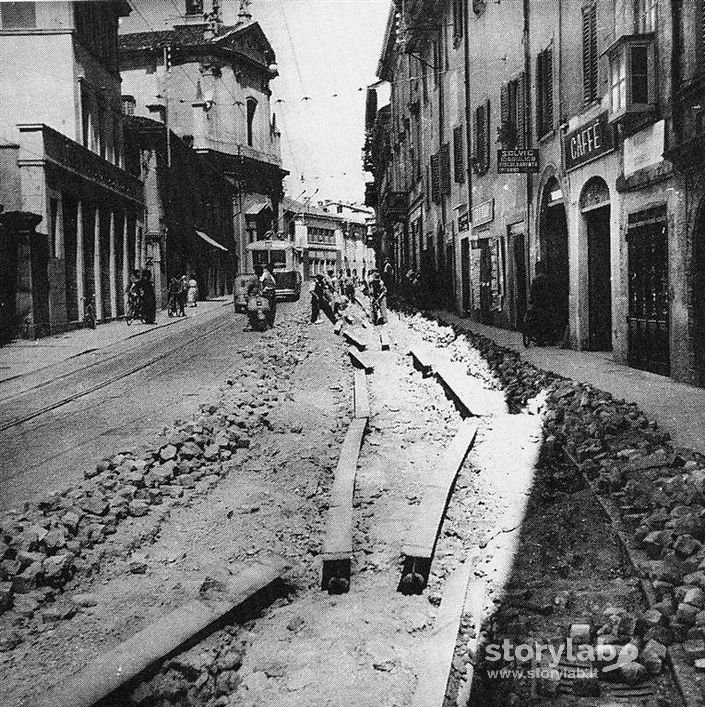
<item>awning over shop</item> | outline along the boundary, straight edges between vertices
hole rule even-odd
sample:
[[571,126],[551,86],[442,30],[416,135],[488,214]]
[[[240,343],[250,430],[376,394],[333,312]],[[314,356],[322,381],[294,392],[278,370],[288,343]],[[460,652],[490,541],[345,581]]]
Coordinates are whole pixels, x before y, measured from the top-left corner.
[[272,210],[272,206],[271,199],[267,196],[255,194],[253,195],[246,195],[243,200],[242,207],[243,213],[247,215],[259,215],[263,210],[268,209]]
[[201,238],[208,244],[211,246],[226,252],[228,251],[228,248],[219,243],[211,238],[206,234],[200,231],[196,230],[196,234]]

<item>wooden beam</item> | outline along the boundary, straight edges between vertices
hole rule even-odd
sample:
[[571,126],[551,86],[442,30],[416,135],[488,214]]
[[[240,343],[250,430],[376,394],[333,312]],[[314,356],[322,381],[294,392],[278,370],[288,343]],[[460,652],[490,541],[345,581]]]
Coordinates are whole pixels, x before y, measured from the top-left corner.
[[336,469],[334,481],[330,494],[329,508],[327,514],[325,535],[321,557],[323,562],[322,575],[322,589],[336,594],[349,591],[353,544],[353,501],[358,459],[361,445],[367,423],[367,417],[352,420],[345,437]]
[[451,669],[466,598],[473,563],[467,560],[453,572],[446,584],[438,613],[435,620],[433,630],[425,640],[425,644],[421,652],[423,656],[423,664],[420,669],[420,674],[411,703],[411,707],[443,707],[445,700],[448,681]]
[[477,422],[467,419],[462,422],[455,436],[447,448],[424,486],[422,500],[417,509],[402,550],[404,557],[404,566],[398,590],[406,594],[421,593],[426,585],[437,541],[458,473],[475,440],[477,432]]
[[470,398],[463,383],[467,377],[467,373],[458,374],[447,365],[435,366],[435,373],[436,377],[441,384],[449,398],[453,401],[461,414],[465,417],[475,415],[472,411],[473,402]]
[[414,347],[408,352],[412,359],[414,367],[421,372],[424,377],[430,375],[433,369],[432,363],[429,357],[425,351],[417,347]]
[[363,340],[360,336],[353,331],[348,329],[343,331],[343,336],[347,342],[351,344],[361,351],[365,351],[367,348],[367,342]]
[[214,601],[203,599],[194,600],[162,617],[141,631],[104,654],[41,697],[34,703],[36,707],[90,707],[141,674],[155,664],[181,649],[191,639],[207,630],[249,598],[282,576],[289,565],[283,558],[272,556],[262,561],[250,564],[246,569],[233,578],[222,600]]
[[364,370],[357,368],[354,373],[354,418],[369,418],[370,414],[368,387],[366,374]]
[[374,371],[374,367],[367,357],[352,346],[348,348],[348,353],[354,366],[363,369],[367,373],[371,373]]

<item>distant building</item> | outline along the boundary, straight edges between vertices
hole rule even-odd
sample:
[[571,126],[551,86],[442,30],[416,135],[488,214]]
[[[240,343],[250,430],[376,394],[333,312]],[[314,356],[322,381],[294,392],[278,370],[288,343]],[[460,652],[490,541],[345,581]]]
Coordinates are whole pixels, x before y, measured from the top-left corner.
[[279,212],[283,192],[282,181],[288,172],[281,167],[280,134],[270,108],[270,81],[277,76],[274,52],[258,23],[251,18],[246,2],[242,3],[233,25],[223,24],[219,3],[177,0],[173,3],[134,0],[135,14],[120,26],[120,57],[124,94],[134,100],[134,115],[152,118],[164,123],[232,184],[234,240],[226,245],[233,256],[234,269],[240,269],[245,261],[247,243],[266,238],[268,232],[279,230]]
[[172,132],[167,140],[167,128],[159,121],[133,115],[125,118],[125,153],[126,169],[144,181],[146,206],[145,231],[151,259],[158,304],[165,308],[168,303],[168,284],[172,277],[194,276],[199,285],[199,295],[202,299],[220,296],[231,291],[234,270],[233,235],[233,187],[224,176],[215,170],[204,156],[197,153]]
[[124,292],[131,269],[148,265],[143,228],[143,183],[125,171],[117,42],[118,19],[130,13],[129,5],[122,0],[91,2],[60,0],[52,2],[0,2],[0,203],[4,209],[0,231],[0,260],[13,265],[3,270],[0,304],[2,338],[7,339],[16,335],[39,336],[64,330],[82,321],[86,302],[95,298],[94,311],[100,321],[122,316],[125,305]]

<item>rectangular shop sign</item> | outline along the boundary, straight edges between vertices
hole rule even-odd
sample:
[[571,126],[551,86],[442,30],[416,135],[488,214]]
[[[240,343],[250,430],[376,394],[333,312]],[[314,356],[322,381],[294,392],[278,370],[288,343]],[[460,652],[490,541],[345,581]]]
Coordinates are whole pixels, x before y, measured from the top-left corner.
[[539,149],[501,149],[497,151],[497,170],[499,174],[522,173],[535,173],[539,171]]
[[472,212],[472,223],[474,227],[476,227],[491,222],[494,218],[494,197],[473,207]]
[[614,140],[613,127],[608,123],[607,112],[603,112],[590,122],[564,136],[564,149],[566,170],[571,170],[608,153],[614,149]]

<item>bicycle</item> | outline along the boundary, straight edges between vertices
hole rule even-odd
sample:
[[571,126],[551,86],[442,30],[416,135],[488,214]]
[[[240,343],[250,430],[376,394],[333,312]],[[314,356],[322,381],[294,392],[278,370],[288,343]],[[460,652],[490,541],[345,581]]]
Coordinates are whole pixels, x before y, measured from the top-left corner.
[[96,329],[97,323],[95,312],[95,296],[94,294],[87,298],[86,297],[80,298],[85,302],[84,306],[83,327],[86,328]]
[[140,295],[131,294],[129,297],[127,310],[125,315],[125,319],[127,326],[130,326],[135,319],[139,318],[144,324],[144,319],[142,311]]

